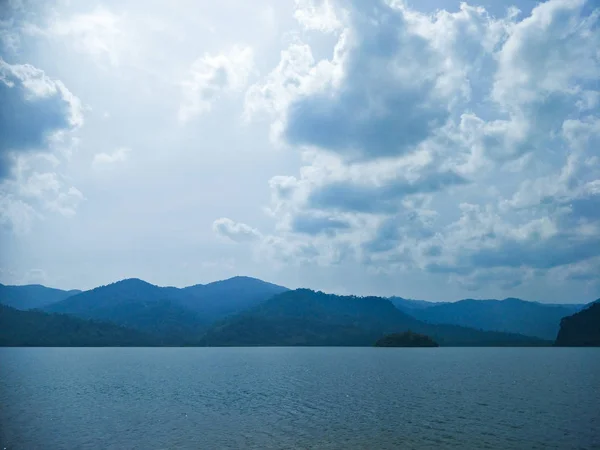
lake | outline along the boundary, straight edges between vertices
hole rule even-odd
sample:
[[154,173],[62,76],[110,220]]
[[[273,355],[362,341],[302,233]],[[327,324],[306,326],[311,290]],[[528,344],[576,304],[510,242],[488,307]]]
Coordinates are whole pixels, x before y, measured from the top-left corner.
[[582,348],[439,348],[417,349],[381,348],[2,348],[0,358],[0,449],[225,449],[230,448],[283,449],[492,448],[497,449],[600,448],[600,349]]

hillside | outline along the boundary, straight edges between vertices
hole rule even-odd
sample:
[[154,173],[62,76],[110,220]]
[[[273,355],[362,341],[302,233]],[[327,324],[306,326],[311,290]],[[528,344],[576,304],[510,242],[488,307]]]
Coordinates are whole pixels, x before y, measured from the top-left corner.
[[445,302],[432,302],[428,301],[411,299],[407,299],[400,297],[395,296],[393,297],[389,297],[389,300],[399,309],[410,314],[413,310],[418,309],[426,309],[438,305],[445,304]]
[[553,340],[557,335],[562,318],[579,310],[582,305],[555,305],[524,301],[519,299],[510,298],[503,300],[479,300],[467,299],[452,303],[446,303],[434,304],[429,307],[418,307],[404,310],[417,319],[435,324],[451,324],[491,331],[498,331],[521,334],[538,337],[542,339]]
[[80,318],[113,323],[118,325],[161,336],[165,343],[185,343],[198,337],[202,334],[208,322],[197,314],[182,306],[179,301],[186,295],[180,289],[169,287],[159,287],[138,279],[127,279],[106,286],[102,286],[79,294],[48,306],[45,310],[49,312],[66,314]]
[[287,288],[250,277],[237,276],[226,280],[217,281],[204,285],[191,286],[182,289],[184,296],[179,300],[182,305],[196,312],[209,321],[219,320],[231,314],[243,311],[257,305],[273,296],[289,290]]
[[157,345],[156,339],[148,335],[112,324],[92,322],[58,314],[49,314],[38,311],[22,311],[6,306],[0,305],[0,346],[50,346],[54,347],[69,346],[148,346]]
[[560,325],[560,329],[557,336],[555,346],[600,346],[600,298],[597,301],[591,304],[586,308],[570,316],[563,318]]
[[13,286],[0,284],[0,304],[23,310],[41,308],[63,300],[71,296],[82,292],[77,290],[70,290],[68,291],[46,287],[41,285],[33,285]]
[[128,279],[83,292],[47,306],[44,310],[48,312],[67,314],[81,318],[110,322],[127,327],[160,335],[168,342],[186,342],[197,339],[210,323],[223,318],[230,314],[247,309],[287,289],[283,287],[246,277],[236,277],[230,279],[202,285],[197,285],[181,289],[173,287],[159,287],[138,279]]
[[305,289],[299,289],[281,294],[243,313],[216,324],[208,330],[202,341],[204,345],[224,346],[299,345],[371,345],[384,335],[410,330],[414,332],[426,334],[441,345],[482,346],[523,345],[549,345],[545,341],[520,335],[496,332],[488,332],[452,325],[433,325],[422,322],[397,309],[388,299],[376,297],[362,297],[330,295]]

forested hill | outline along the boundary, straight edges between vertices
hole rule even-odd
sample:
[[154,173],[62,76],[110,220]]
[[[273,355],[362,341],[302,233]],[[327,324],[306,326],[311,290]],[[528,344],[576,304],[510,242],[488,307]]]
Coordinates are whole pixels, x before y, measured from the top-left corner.
[[94,322],[58,314],[49,314],[39,311],[22,311],[0,304],[0,346],[51,346],[55,347],[70,346],[153,346],[162,344],[154,337],[112,324]]
[[562,319],[559,332],[555,344],[557,346],[600,346],[600,299],[599,299],[583,310],[577,313]]
[[305,289],[300,289],[280,294],[254,308],[216,324],[208,330],[203,339],[203,344],[219,346],[312,345],[372,345],[378,339],[387,334],[409,331],[425,334],[429,336],[441,345],[452,346],[501,346],[550,345],[552,342],[516,334],[484,331],[453,325],[437,325],[424,323],[399,310],[387,299],[376,297],[341,296],[326,294]]
[[82,292],[78,290],[64,290],[51,288],[37,284],[16,286],[6,285],[0,284],[0,304],[23,310],[41,308],[63,300],[73,295]]

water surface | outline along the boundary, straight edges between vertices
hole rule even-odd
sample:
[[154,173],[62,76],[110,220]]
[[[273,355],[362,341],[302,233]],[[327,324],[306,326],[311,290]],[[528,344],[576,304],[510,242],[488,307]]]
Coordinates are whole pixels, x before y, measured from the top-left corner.
[[0,449],[149,449],[304,448],[337,449],[437,448],[600,448],[600,349],[562,348],[443,348],[423,349],[343,348],[3,348],[0,355]]

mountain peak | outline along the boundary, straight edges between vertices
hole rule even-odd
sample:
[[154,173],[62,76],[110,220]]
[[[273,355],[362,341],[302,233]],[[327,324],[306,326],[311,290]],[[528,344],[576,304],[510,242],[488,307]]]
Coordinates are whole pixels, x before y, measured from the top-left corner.
[[518,304],[525,303],[535,303],[537,302],[533,302],[524,300],[517,298],[510,297],[503,300],[503,302],[509,303],[513,303],[515,304],[520,303]]
[[253,277],[241,275],[237,275],[226,279],[217,281],[217,282],[221,281],[222,282],[239,281],[243,281],[258,282],[267,283],[264,281]]
[[110,284],[107,286],[116,285],[122,286],[124,285],[137,286],[135,285],[142,286],[156,286],[139,278],[125,278],[127,279],[120,280]]
[[282,289],[283,290],[287,290],[287,288],[256,278],[242,275],[238,275],[230,278],[209,283],[203,286],[233,285],[257,285],[270,286]]

